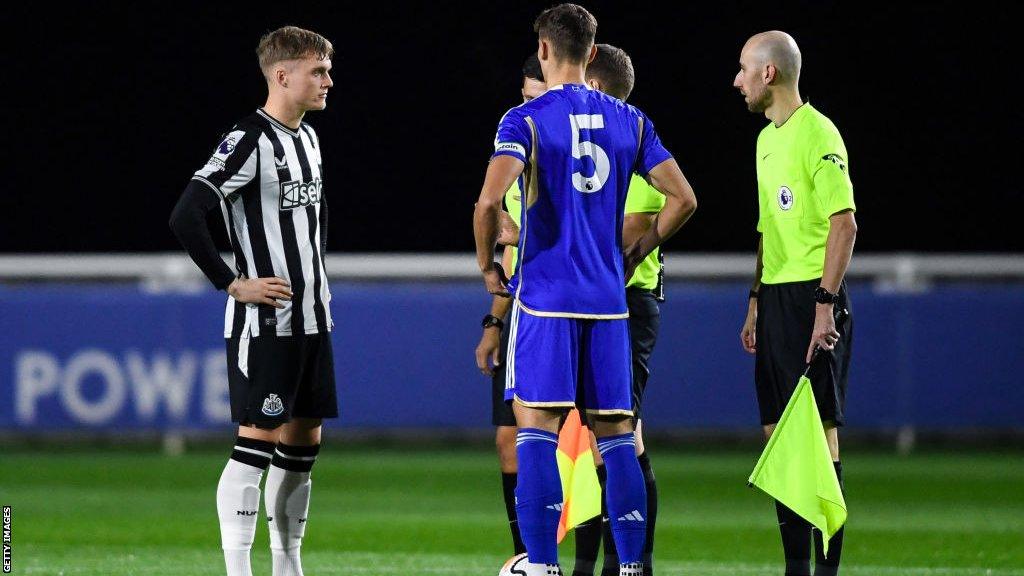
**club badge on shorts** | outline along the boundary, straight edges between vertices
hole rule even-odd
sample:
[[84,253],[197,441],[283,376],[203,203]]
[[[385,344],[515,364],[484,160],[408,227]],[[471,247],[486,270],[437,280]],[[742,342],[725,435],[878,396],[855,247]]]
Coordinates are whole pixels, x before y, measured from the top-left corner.
[[794,203],[794,197],[792,191],[786,186],[781,186],[778,192],[778,202],[781,209],[787,211],[793,207]]
[[281,414],[284,410],[283,402],[281,400],[276,394],[270,394],[264,401],[262,408],[262,413],[268,416],[276,416]]

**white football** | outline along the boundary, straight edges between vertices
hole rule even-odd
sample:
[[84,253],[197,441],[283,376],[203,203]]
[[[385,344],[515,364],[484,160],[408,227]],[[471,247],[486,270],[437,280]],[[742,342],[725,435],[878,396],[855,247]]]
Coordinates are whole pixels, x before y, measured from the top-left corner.
[[526,570],[526,566],[528,563],[528,557],[526,553],[522,553],[513,556],[506,561],[501,568],[497,576],[524,576],[527,574]]

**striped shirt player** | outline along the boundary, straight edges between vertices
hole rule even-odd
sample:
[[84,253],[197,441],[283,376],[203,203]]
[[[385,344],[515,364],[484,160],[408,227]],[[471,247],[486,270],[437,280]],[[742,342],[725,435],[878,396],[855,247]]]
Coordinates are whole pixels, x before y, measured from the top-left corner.
[[[194,174],[188,187],[199,187],[215,194],[226,224],[236,267],[232,272],[211,247],[213,257],[206,257],[189,246],[189,238],[199,235],[182,230],[178,236],[216,287],[225,288],[236,278],[278,278],[290,287],[290,296],[265,303],[244,303],[229,294],[225,314],[224,335],[227,340],[233,421],[271,427],[287,422],[292,416],[324,418],[337,416],[329,333],[333,326],[329,305],[330,297],[323,257],[326,249],[327,212],[320,147],[315,131],[305,122],[293,130],[260,109],[237,123],[216,147],[206,164]],[[300,386],[299,374],[318,382],[316,387]],[[297,387],[313,395],[297,395]]]
[[312,127],[304,121],[298,130],[288,128],[260,109],[239,123],[224,138],[205,165],[194,174],[193,180],[207,186],[223,199],[221,206],[231,241],[237,274],[248,278],[279,277],[289,281],[293,294],[291,301],[283,301],[284,308],[241,304],[229,295],[225,317],[225,337],[310,334],[326,332],[333,328],[328,304],[330,297],[323,257],[326,250],[327,204],[323,191],[323,172],[319,141]]
[[[269,94],[264,106],[240,121],[221,140],[203,167],[194,173],[172,214],[170,226],[188,253],[217,289],[228,292],[224,329],[226,340],[231,417],[238,424],[236,444],[217,485],[217,507],[227,576],[252,576],[250,554],[259,515],[262,475],[268,470],[263,492],[274,576],[301,576],[300,552],[308,515],[311,470],[319,451],[322,420],[338,416],[330,331],[333,327],[324,258],[327,232],[327,204],[323,184],[323,162],[318,136],[302,119],[307,111],[325,109],[330,80],[332,44],[313,31],[287,26],[264,35],[256,51]],[[222,260],[207,227],[206,215],[220,207],[235,260],[233,268]]]

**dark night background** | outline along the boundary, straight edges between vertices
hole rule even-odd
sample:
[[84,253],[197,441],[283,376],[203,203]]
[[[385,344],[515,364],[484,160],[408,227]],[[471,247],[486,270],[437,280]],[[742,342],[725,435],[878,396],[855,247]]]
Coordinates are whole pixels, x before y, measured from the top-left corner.
[[[376,2],[343,5],[209,3],[57,8],[50,4],[6,9],[4,32],[8,129],[0,252],[178,251],[166,222],[180,192],[231,124],[263,104],[266,92],[253,52],[261,34],[287,23],[314,29],[332,40],[337,50],[327,111],[306,115],[324,143],[325,191],[331,198],[330,249],[337,251],[472,251],[471,211],[483,177],[497,121],[506,109],[519,103],[520,62],[536,47],[532,18],[551,2],[408,3]],[[749,113],[731,84],[741,46],[750,34],[777,27],[794,35],[804,54],[801,94],[837,124],[847,144],[858,207],[858,251],[1024,251],[1017,219],[1023,203],[1020,173],[1022,114],[1014,78],[1020,75],[1020,51],[1013,16],[996,3],[924,3],[890,6],[855,3],[704,3],[583,2],[599,20],[598,40],[623,47],[632,55],[638,83],[630,100],[650,116],[696,190],[701,209],[669,246],[684,251],[752,251],[755,245],[756,197],[753,145],[765,117]]]

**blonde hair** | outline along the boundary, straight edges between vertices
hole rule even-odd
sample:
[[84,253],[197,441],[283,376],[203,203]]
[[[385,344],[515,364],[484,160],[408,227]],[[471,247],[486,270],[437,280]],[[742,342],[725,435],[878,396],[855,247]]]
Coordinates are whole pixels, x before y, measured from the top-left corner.
[[323,60],[331,58],[334,52],[331,42],[319,34],[294,26],[286,26],[268,33],[262,37],[256,50],[261,70],[267,75],[271,66],[282,61],[305,58],[311,56]]

